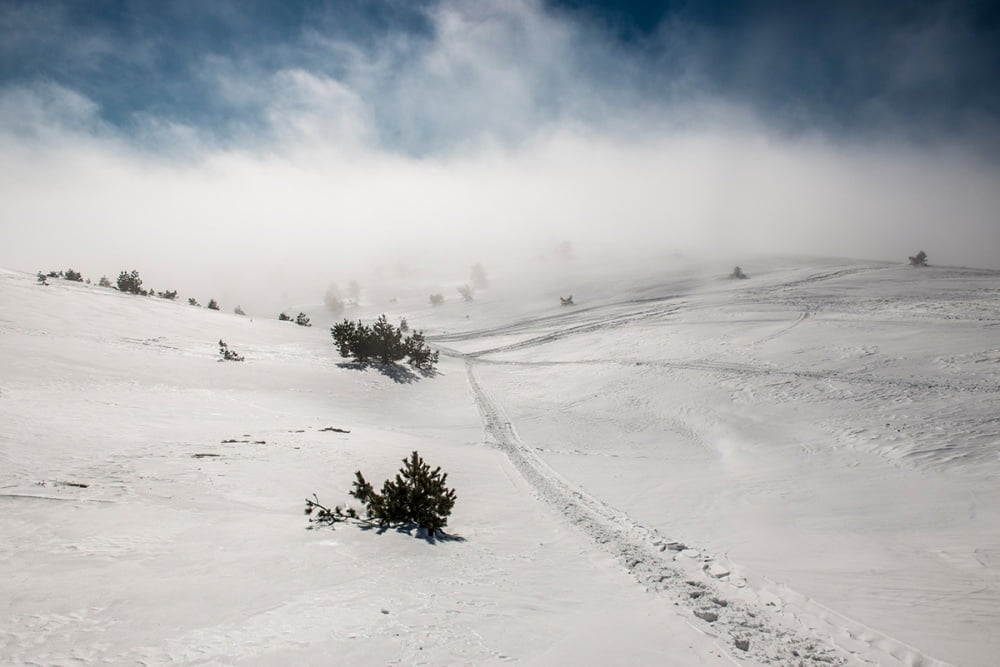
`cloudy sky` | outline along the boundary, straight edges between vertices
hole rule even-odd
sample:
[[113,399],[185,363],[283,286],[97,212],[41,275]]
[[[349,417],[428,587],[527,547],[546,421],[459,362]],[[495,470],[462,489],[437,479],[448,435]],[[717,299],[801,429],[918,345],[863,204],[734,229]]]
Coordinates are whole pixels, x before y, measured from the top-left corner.
[[439,254],[466,266],[488,253],[530,254],[568,239],[576,247],[706,248],[731,255],[770,251],[902,260],[922,247],[934,263],[1000,268],[1000,9],[996,2],[855,2],[511,0],[281,0],[100,0],[59,2],[0,0],[0,266],[29,270],[73,267],[95,277],[133,267],[163,287],[236,275],[300,281],[343,281],[373,261],[396,262]]

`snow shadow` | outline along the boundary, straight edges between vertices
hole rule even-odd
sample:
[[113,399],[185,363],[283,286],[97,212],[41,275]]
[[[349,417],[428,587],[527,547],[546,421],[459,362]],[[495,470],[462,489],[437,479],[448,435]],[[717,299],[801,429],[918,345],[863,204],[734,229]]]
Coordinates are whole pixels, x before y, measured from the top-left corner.
[[395,532],[408,535],[417,539],[421,539],[430,544],[453,542],[465,543],[467,539],[457,534],[450,534],[439,531],[433,534],[429,534],[422,528],[413,523],[402,524],[397,526],[384,526],[373,523],[362,523],[358,526],[365,531],[375,531],[379,536],[391,530]]
[[400,384],[411,384],[423,378],[430,378],[435,377],[440,373],[435,369],[413,369],[409,367],[395,364],[388,364],[376,362],[365,362],[350,361],[337,363],[337,366],[341,368],[361,371],[371,368]]

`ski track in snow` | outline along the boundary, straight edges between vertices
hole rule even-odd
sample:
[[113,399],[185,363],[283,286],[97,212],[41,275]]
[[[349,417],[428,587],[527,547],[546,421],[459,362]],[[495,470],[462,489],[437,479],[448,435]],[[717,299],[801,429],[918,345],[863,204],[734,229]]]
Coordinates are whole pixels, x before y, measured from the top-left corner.
[[691,613],[693,625],[717,639],[720,647],[735,658],[749,657],[764,665],[794,665],[897,664],[926,667],[944,667],[948,664],[844,616],[783,585],[765,581],[759,592],[748,586],[737,565],[666,538],[565,480],[524,443],[501,407],[475,377],[473,359],[466,360],[468,383],[489,439],[502,450],[542,501],[558,509],[568,520],[590,536],[597,544],[617,558],[642,585],[667,596],[674,604]]

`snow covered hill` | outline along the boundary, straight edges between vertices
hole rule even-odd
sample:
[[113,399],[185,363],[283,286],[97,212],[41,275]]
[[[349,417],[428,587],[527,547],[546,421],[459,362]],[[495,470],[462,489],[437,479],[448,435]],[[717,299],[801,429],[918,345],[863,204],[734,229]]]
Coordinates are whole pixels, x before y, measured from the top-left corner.
[[[327,329],[217,312],[58,279],[41,287],[30,274],[0,271],[0,596],[8,602],[0,633],[0,662],[7,664],[348,664],[784,664],[992,665],[1000,654],[1000,418],[1000,273],[841,260],[772,258],[744,266],[750,280],[727,280],[725,270],[679,261],[568,266],[531,281],[495,271],[492,286],[466,304],[452,297],[435,309],[416,290],[397,301],[374,299],[351,316],[404,315],[443,353],[436,377],[402,376],[352,368],[337,357]],[[413,450],[446,470],[459,495],[446,539],[430,543],[393,530],[381,534],[349,526],[307,531],[302,499],[316,492],[324,501],[344,503],[355,469],[382,480]],[[219,339],[247,358],[243,363],[218,362]],[[557,297],[573,293],[576,306],[560,306]]]

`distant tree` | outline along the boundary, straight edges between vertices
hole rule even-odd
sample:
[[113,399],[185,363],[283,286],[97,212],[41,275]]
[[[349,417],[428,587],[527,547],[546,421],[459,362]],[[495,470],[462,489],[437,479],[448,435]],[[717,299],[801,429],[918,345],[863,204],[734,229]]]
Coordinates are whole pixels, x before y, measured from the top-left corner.
[[99,286],[102,287],[108,288],[112,287],[112,283],[110,281],[106,276],[102,276],[99,281]]
[[89,285],[91,284],[91,279],[87,278],[85,281],[86,284]]
[[928,258],[926,253],[921,250],[914,256],[908,257],[910,265],[915,266],[927,266]]
[[430,302],[433,306],[438,306],[443,304],[444,299],[442,294],[437,293],[435,294],[431,294],[429,298]]
[[207,306],[208,309],[215,310],[217,311],[220,310],[219,304],[212,298],[209,302]]
[[47,275],[47,277],[56,278],[62,278],[63,276],[63,272],[61,271],[49,271]]
[[224,341],[220,339],[219,342],[219,352],[222,358],[218,361],[237,361],[241,362],[244,361],[244,357],[240,355],[235,351],[230,349]]
[[331,284],[326,291],[324,298],[324,304],[330,313],[338,315],[344,310],[345,305],[335,284]]
[[409,365],[426,371],[432,370],[438,359],[438,352],[430,350],[427,346],[422,332],[416,332],[404,338],[401,331],[392,325],[383,313],[373,325],[369,326],[360,321],[354,322],[346,319],[330,329],[335,344],[341,357],[351,357],[359,363],[378,361],[385,364],[393,364],[409,356]]
[[348,285],[347,290],[347,296],[350,300],[356,304],[359,302],[360,298],[361,288],[358,282],[354,280],[351,280]]
[[81,274],[71,268],[67,269],[63,275],[64,279],[77,282],[82,282],[83,278]]
[[399,328],[401,332],[405,333],[409,331],[409,327],[407,321],[405,317],[400,318],[400,323]]
[[245,316],[246,314],[242,309],[240,305],[239,305],[234,309],[234,313],[241,316]]
[[134,294],[141,294],[145,292],[142,289],[142,281],[137,271],[133,270],[130,272],[122,271],[117,280],[117,286],[119,291]]
[[189,305],[198,307],[202,307],[200,305],[195,298],[191,297],[188,300]]
[[47,277],[43,272],[39,271],[36,276],[38,284],[48,286]]
[[456,288],[459,293],[464,301],[468,302],[473,300],[473,288],[467,284],[463,284]]
[[171,291],[171,290],[161,292],[157,293],[157,296],[169,300],[176,300],[178,293],[176,290]]
[[747,279],[749,276],[744,273],[740,266],[736,265],[733,270],[729,277],[732,279]]
[[311,327],[310,319],[304,312],[300,312],[295,319],[295,323],[300,326]]
[[490,285],[484,268],[481,263],[478,262],[472,267],[470,276],[472,285],[475,289],[485,289]]

